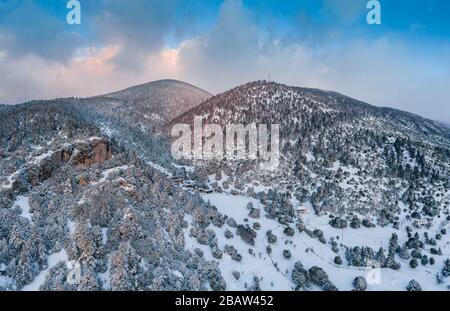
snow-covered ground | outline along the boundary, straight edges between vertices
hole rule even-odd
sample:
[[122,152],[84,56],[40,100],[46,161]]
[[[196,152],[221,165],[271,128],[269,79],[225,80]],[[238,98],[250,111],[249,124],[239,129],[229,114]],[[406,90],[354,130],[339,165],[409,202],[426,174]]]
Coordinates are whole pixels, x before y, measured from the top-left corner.
[[102,172],[101,177],[97,182],[92,183],[93,185],[105,182],[107,179],[112,173],[119,172],[126,170],[131,167],[128,165],[125,165],[121,166],[108,169]]

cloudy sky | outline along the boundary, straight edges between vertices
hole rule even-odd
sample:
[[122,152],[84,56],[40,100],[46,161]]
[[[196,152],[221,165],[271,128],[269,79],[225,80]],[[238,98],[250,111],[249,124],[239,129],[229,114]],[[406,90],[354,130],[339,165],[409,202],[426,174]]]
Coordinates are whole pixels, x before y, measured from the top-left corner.
[[375,105],[395,107],[435,119],[450,122],[450,1],[428,0],[380,0],[382,7],[382,25],[368,25],[366,21],[368,0],[228,0],[80,0],[82,17],[81,25],[67,25],[66,20],[66,0],[0,0],[0,103],[17,103],[29,100],[71,96],[82,97],[105,93],[141,83],[168,78],[183,80],[215,93],[220,92],[249,81],[267,79],[269,73],[273,80],[291,85],[314,87],[338,91]]

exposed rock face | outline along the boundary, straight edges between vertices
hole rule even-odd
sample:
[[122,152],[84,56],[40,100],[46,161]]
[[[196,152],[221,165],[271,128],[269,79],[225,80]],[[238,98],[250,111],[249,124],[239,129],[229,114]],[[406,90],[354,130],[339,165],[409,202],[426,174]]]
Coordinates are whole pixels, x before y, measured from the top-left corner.
[[71,146],[67,146],[52,153],[49,156],[37,161],[38,165],[34,166],[30,166],[28,169],[28,176],[32,185],[35,186],[40,183],[44,180],[50,177],[54,170],[58,168],[63,164],[69,161],[75,149]]
[[84,142],[75,144],[75,148],[80,151],[75,155],[74,154],[73,162],[75,165],[86,166],[102,163],[112,158],[112,151],[109,143],[106,139],[100,138],[93,138],[87,143]]

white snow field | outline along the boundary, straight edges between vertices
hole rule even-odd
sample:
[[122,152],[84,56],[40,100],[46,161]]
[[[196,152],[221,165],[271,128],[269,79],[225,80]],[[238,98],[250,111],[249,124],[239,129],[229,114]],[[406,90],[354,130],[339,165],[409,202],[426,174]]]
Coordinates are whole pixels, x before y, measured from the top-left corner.
[[[250,225],[258,221],[261,225],[254,246],[245,243],[240,237],[235,235],[235,230],[226,224],[221,229],[210,225],[210,229],[215,230],[219,248],[223,250],[226,244],[233,245],[242,256],[240,263],[232,260],[230,256],[224,253],[223,258],[219,260],[219,265],[227,285],[227,290],[244,290],[251,285],[254,275],[261,279],[260,286],[262,290],[293,290],[295,286],[290,277],[295,262],[300,261],[306,269],[316,266],[323,268],[327,273],[331,282],[341,290],[353,290],[352,281],[360,275],[366,278],[368,285],[367,290],[375,291],[390,290],[404,291],[410,280],[415,279],[421,284],[423,290],[445,290],[447,285],[437,283],[436,274],[442,268],[444,260],[450,256],[449,241],[445,241],[446,247],[442,249],[443,256],[436,256],[436,263],[432,266],[419,266],[415,269],[409,268],[409,261],[404,261],[397,259],[401,264],[401,269],[397,271],[388,268],[382,269],[363,268],[346,265],[345,254],[341,248],[339,255],[345,260],[341,266],[334,264],[333,260],[336,254],[332,252],[330,245],[323,244],[317,239],[311,238],[305,233],[296,232],[294,236],[289,237],[283,233],[285,227],[274,220],[266,218],[263,207],[259,201],[250,197],[240,195],[236,196],[225,193],[202,194],[204,200],[209,200],[211,204],[216,206],[221,213],[235,219],[238,224],[245,224],[244,219],[247,218]],[[348,228],[341,230],[335,229],[328,225],[329,219],[326,215],[321,217],[315,215],[310,204],[300,206],[309,210],[308,214],[302,216],[306,227],[311,230],[321,229],[328,240],[331,236],[337,238],[347,246],[370,246],[377,250],[382,246],[387,249],[389,239],[394,231],[399,235],[399,244],[408,238],[402,234],[404,230],[398,231],[389,227],[364,228],[356,229]],[[209,246],[199,244],[189,233],[192,221],[192,216],[186,215],[186,220],[190,223],[189,228],[185,229],[186,248],[190,250],[197,248],[202,249],[207,260],[217,260],[212,255]],[[269,229],[278,237],[277,243],[271,244],[272,250],[271,256],[265,251],[268,244],[266,233]],[[261,208],[261,216],[258,220],[248,217],[249,211],[246,207],[249,202],[253,203],[254,208]],[[293,254],[290,259],[283,258],[283,250],[288,250]],[[233,232],[234,237],[230,239],[225,238],[226,228]],[[236,280],[232,273],[237,270],[241,274],[240,279]],[[294,207],[299,208],[299,203],[294,201]],[[249,254],[249,249],[253,249],[253,254]],[[311,290],[320,290],[313,286]],[[448,236],[442,237],[448,239]]]

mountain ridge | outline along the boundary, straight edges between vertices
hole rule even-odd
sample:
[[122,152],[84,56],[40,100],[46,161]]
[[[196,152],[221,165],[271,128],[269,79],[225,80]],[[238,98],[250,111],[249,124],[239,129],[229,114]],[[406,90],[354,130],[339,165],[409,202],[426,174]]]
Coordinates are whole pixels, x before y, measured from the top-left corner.
[[[314,88],[297,86],[293,86],[281,83],[273,82],[268,82],[264,80],[258,80],[256,81],[252,81],[235,87],[229,90],[219,94],[213,95],[211,99],[219,96],[226,95],[236,90],[250,86],[264,85],[271,86],[281,87],[290,89],[299,90],[302,92],[314,95],[332,95],[336,96],[340,98],[347,99],[350,103],[363,108],[370,109],[381,112],[385,112],[402,113],[408,115],[412,117],[417,117],[423,119],[424,121],[441,123],[441,122],[434,120],[409,111],[403,110],[396,108],[385,106],[377,106],[369,103],[362,100],[356,99],[350,96],[336,91],[319,89],[320,88]],[[206,104],[207,103],[201,103],[199,106]],[[347,101],[343,103],[348,104]],[[200,107],[194,107],[195,109]],[[442,123],[447,124],[443,122]]]

